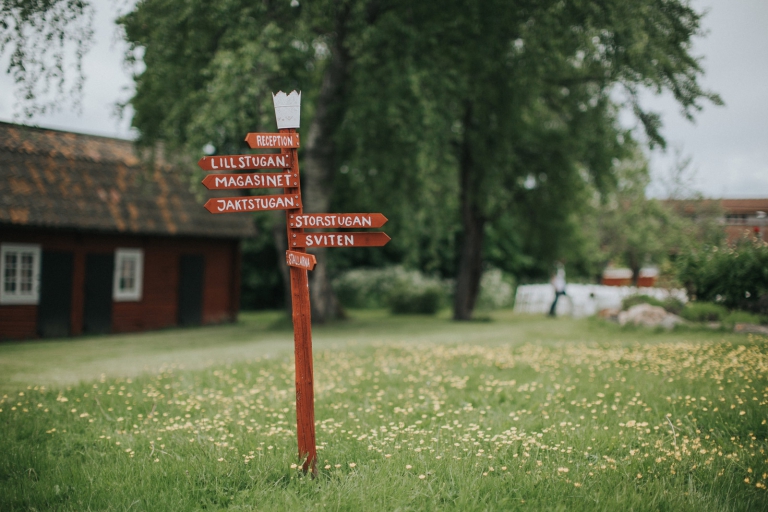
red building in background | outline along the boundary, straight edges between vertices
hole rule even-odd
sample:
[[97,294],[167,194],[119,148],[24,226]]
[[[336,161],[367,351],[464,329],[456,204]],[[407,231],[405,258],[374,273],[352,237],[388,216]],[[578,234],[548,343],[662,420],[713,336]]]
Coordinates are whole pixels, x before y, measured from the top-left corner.
[[0,123],[0,339],[9,339],[139,331],[179,325],[192,325],[235,321],[239,307],[240,263],[240,238],[254,236],[255,230],[249,215],[209,215],[193,192],[203,188],[193,186],[189,172],[159,160],[151,165],[141,159],[130,141]]
[[732,243],[746,236],[751,236],[758,237],[765,240],[768,233],[768,198],[756,199],[724,199],[720,201],[724,214],[723,223],[728,242]]
[[[628,268],[615,268],[609,267],[603,271],[600,284],[608,286],[632,286],[632,270]],[[654,267],[641,268],[640,270],[637,282],[637,287],[651,287],[655,286],[658,276],[658,269]]]
[[[742,239],[757,238],[766,240],[768,236],[768,198],[754,198],[752,199],[700,199],[666,200],[665,204],[671,207],[679,214],[695,220],[703,218],[717,221],[722,228],[728,243],[733,244]],[[627,268],[617,268],[609,267],[604,270],[601,279],[601,284],[612,286],[629,286],[632,282],[632,271]],[[643,268],[640,272],[637,285],[641,287],[651,287],[655,285],[658,277],[658,269],[652,268]]]

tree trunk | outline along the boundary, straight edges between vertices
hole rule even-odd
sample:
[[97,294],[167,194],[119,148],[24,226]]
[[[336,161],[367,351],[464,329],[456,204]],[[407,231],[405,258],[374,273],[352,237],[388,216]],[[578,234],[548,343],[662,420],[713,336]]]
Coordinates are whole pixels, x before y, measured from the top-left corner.
[[629,266],[632,272],[631,283],[632,286],[636,287],[638,286],[640,270],[641,270],[640,258],[632,252],[630,252],[628,259]]
[[468,134],[471,128],[472,118],[472,109],[468,106],[465,113],[464,136],[461,147],[460,170],[460,203],[463,233],[454,302],[454,320],[471,320],[479,291],[480,280],[482,275],[482,257],[485,219],[479,203],[478,192],[479,176],[474,166]]
[[[349,54],[344,46],[346,31],[345,25],[349,14],[347,8],[340,11],[337,20],[336,36],[331,48],[331,60],[325,70],[316,105],[316,110],[306,137],[301,140],[304,150],[303,161],[301,166],[303,207],[305,212],[314,213],[328,213],[336,167],[335,134],[343,119],[345,108],[346,84],[348,77]],[[322,323],[330,319],[343,317],[343,312],[330,283],[327,272],[326,248],[310,251],[317,257],[317,265],[310,275],[310,291],[313,322]]]
[[482,250],[485,219],[480,216],[471,203],[465,206],[465,202],[462,198],[462,222],[464,238],[461,249],[454,303],[454,320],[471,320],[479,291],[479,287],[482,274]]

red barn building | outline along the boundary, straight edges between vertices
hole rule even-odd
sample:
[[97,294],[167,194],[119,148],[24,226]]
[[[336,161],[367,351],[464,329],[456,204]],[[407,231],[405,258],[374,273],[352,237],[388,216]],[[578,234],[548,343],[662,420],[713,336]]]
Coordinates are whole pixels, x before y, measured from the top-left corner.
[[[610,267],[604,269],[601,280],[601,284],[608,286],[632,286],[632,270],[628,268],[618,268]],[[654,267],[645,267],[640,269],[637,282],[637,287],[651,287],[655,286],[658,276],[658,269]]]
[[239,307],[240,265],[240,239],[256,234],[249,215],[211,215],[194,194],[205,190],[191,182],[189,172],[160,161],[150,166],[139,157],[133,143],[129,141],[0,123],[0,339],[9,339],[139,331],[168,327],[235,321]]
[[720,201],[725,214],[724,219],[724,223],[727,239],[729,243],[733,243],[745,237],[754,237],[766,240],[768,237],[768,198],[754,198],[750,199],[724,199]]

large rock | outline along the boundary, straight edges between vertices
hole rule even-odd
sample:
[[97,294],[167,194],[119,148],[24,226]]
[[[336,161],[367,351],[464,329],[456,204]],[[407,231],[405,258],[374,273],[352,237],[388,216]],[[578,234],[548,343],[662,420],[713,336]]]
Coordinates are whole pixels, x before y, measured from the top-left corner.
[[644,303],[633,306],[626,311],[623,311],[619,314],[618,319],[620,325],[632,324],[634,325],[654,328],[660,326],[666,329],[672,329],[676,324],[684,323],[683,319],[673,314],[669,313],[660,307]]
[[605,308],[598,311],[597,316],[600,318],[617,322],[618,318],[621,313],[621,310],[617,308]]
[[734,327],[734,332],[745,333],[768,334],[768,326],[746,323],[736,323]]

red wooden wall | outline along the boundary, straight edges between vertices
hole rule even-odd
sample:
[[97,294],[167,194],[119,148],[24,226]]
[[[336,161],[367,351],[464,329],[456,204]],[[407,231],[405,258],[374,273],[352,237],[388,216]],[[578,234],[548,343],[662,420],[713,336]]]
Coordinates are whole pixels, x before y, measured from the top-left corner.
[[[71,323],[71,335],[82,334],[83,321],[85,265],[86,253],[113,253],[116,248],[141,248],[144,252],[142,299],[137,302],[112,302],[112,333],[151,330],[177,325],[179,274],[179,262],[182,254],[202,254],[205,259],[202,320],[204,324],[236,321],[239,305],[240,259],[239,240],[220,239],[69,233],[11,229],[0,229],[0,242],[40,244],[43,250],[70,251],[74,254]],[[37,305],[0,305],[0,339],[37,338]]]
[[0,339],[20,339],[32,337],[36,335],[35,329],[37,320],[37,307],[33,305],[0,305]]

